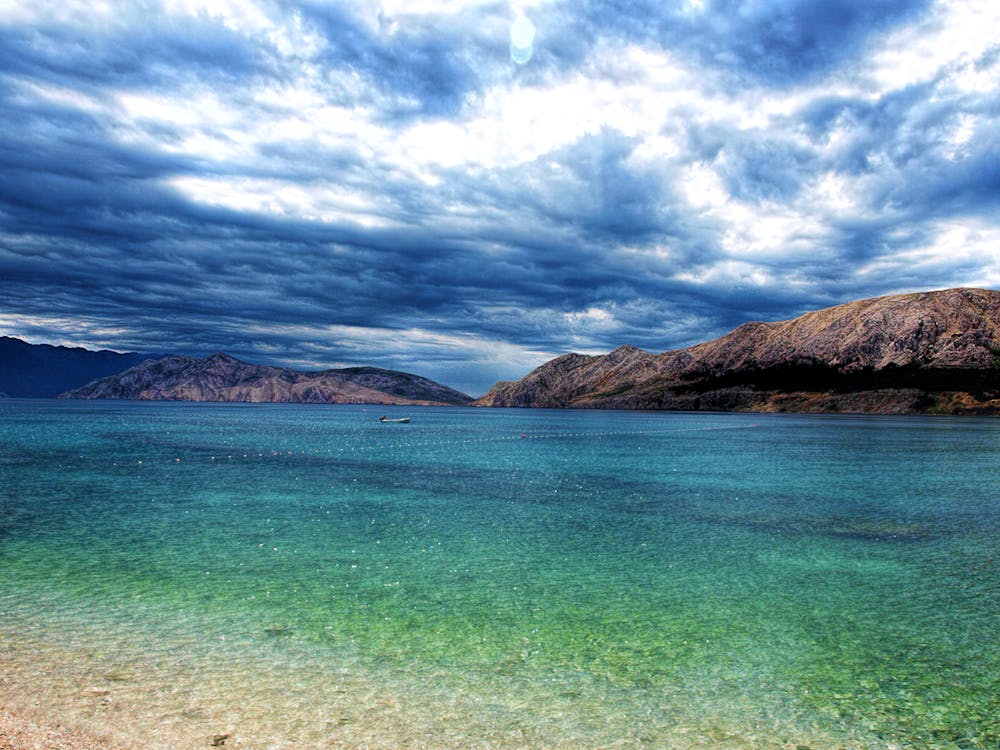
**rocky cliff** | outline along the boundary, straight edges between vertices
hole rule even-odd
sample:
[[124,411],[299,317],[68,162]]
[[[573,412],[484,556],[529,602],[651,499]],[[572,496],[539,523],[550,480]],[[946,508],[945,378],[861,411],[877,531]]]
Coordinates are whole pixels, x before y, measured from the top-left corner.
[[977,289],[950,290],[873,298],[812,312],[789,321],[748,323],[720,338],[690,348],[653,354],[625,345],[604,356],[563,355],[543,365],[516,382],[498,382],[476,406],[576,407],[762,411],[837,411],[879,413],[1000,413],[1000,292]]
[[427,379],[407,373],[366,367],[309,372],[246,363],[220,352],[207,358],[176,356],[146,361],[122,373],[96,380],[83,387],[62,394],[62,398],[151,400],[213,401],[433,405],[465,405],[472,399],[468,396]]

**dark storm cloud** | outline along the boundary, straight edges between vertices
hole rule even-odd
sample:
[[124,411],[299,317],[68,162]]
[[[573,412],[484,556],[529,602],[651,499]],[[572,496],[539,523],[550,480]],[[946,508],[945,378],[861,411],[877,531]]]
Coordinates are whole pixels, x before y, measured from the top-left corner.
[[650,0],[619,0],[611,2],[591,2],[586,4],[588,16],[597,30],[611,29],[631,39],[660,44],[692,56],[701,64],[728,71],[738,77],[749,77],[780,85],[792,84],[821,75],[852,59],[873,37],[906,21],[928,8],[931,0],[773,0],[767,3],[748,0],[707,0],[703,3],[661,3]]
[[751,201],[767,200],[790,201],[796,198],[814,163],[812,155],[802,147],[797,148],[783,139],[761,139],[753,137],[739,140],[730,138],[727,143],[720,171],[730,194],[741,199]]
[[213,79],[237,83],[249,76],[271,73],[265,49],[250,44],[222,24],[205,17],[183,21],[167,18],[153,8],[144,13],[138,6],[132,6],[113,22],[96,25],[82,34],[79,26],[55,22],[27,27],[0,26],[0,70],[32,80],[52,82],[97,92],[109,86],[134,86],[145,88],[174,85],[179,79]]
[[854,57],[870,38],[927,8],[930,0],[787,0],[769,3],[748,2],[744,0],[718,0],[707,4],[706,10],[713,18],[708,27],[713,33],[695,40],[703,60],[745,70],[768,81],[788,83],[819,75]]
[[[720,2],[689,6],[645,3],[553,4],[526,9],[537,31],[534,55],[526,65],[510,62],[507,35],[514,10],[503,3],[467,7],[451,14],[378,11],[368,4],[264,3],[245,17],[162,12],[156,5],[122,5],[113,17],[91,25],[71,16],[0,24],[0,333],[148,351],[230,352],[248,359],[306,366],[365,363],[410,369],[476,393],[568,349],[603,351],[626,342],[657,351],[698,342],[754,318],[777,319],[857,297],[995,278],[992,257],[936,251],[942,231],[963,231],[985,247],[997,233],[1000,121],[995,86],[958,86],[960,76],[996,71],[996,48],[898,86],[855,82],[855,61],[927,8],[926,2]],[[640,105],[663,105],[663,113],[612,118],[602,109],[631,86]],[[682,72],[665,75],[630,62],[634,49],[658,55]],[[419,140],[418,127],[456,125],[436,142]],[[519,93],[542,92],[529,111],[510,113]],[[576,93],[563,112],[544,109],[566,86]],[[785,95],[793,98],[770,114],[753,110]]]
[[[912,221],[925,221],[933,217],[974,216],[995,217],[1000,204],[1000,162],[996,146],[1000,133],[995,96],[964,96],[957,99],[942,92],[939,84],[929,83],[907,88],[871,102],[837,99],[821,102],[811,108],[806,119],[818,137],[837,127],[850,129],[851,137],[834,158],[841,170],[872,177],[871,203],[879,210],[900,212]],[[961,117],[977,116],[983,123],[968,134],[968,140],[960,144],[950,143]]]
[[482,33],[482,21],[467,14],[444,25],[436,19],[423,20],[411,15],[400,21],[391,21],[373,4],[370,10],[369,24],[344,7],[321,2],[305,2],[298,8],[302,18],[322,35],[327,43],[324,64],[337,69],[346,68],[356,72],[374,84],[379,93],[376,97],[384,108],[382,116],[388,120],[418,116],[437,117],[457,114],[467,95],[478,93],[483,85],[481,74],[489,59],[502,59],[506,49],[504,40]]

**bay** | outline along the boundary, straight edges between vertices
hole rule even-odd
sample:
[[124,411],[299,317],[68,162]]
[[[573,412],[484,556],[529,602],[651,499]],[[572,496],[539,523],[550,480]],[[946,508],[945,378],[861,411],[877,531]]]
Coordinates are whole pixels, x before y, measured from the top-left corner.
[[[332,747],[995,748],[1000,740],[1000,541],[1000,422],[990,419],[269,405],[4,400],[0,405],[0,660],[4,702],[85,728],[103,727],[135,747],[201,747],[216,733],[243,747]],[[411,424],[380,424],[380,414],[412,416]]]

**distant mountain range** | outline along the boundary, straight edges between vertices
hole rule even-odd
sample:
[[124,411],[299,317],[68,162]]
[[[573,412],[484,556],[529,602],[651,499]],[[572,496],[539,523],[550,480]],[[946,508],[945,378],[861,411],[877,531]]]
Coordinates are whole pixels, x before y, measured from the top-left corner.
[[1000,292],[978,289],[952,289],[943,291],[881,297],[854,302],[809,313],[789,321],[748,323],[720,338],[688,348],[656,354],[625,345],[601,357],[567,353],[539,367],[517,382],[499,382],[474,405],[495,407],[606,408],[692,410],[896,413],[1000,413]]
[[0,337],[0,393],[12,397],[54,397],[70,389],[78,387],[94,379],[121,372],[150,358],[163,355],[133,353],[119,353],[106,350],[94,351],[76,347],[55,346],[44,344],[31,344],[16,338]]
[[[600,408],[736,411],[1000,414],[1000,292],[980,289],[954,289],[863,300],[808,313],[789,321],[748,323],[720,338],[688,348],[654,354],[627,345],[601,356],[567,354],[552,360],[515,382],[499,382],[473,405],[499,407]],[[417,375],[369,367],[308,372],[246,363],[222,353],[203,358],[130,354],[28,344],[17,339],[0,338],[0,392],[9,396],[161,400],[464,405],[471,397]]]
[[473,399],[469,396],[418,375],[370,367],[358,367],[311,372],[303,372],[286,368],[249,364],[222,352],[205,358],[169,356],[156,360],[147,360],[119,374],[102,378],[62,394],[63,398],[98,399],[322,403],[354,404],[465,405]]

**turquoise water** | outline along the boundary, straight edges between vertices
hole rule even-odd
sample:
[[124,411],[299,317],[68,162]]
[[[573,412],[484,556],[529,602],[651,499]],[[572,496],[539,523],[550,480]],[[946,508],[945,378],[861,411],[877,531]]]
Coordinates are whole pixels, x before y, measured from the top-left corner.
[[[323,406],[25,401],[0,402],[0,621],[7,698],[113,731],[138,747],[204,746],[204,735],[225,730],[243,747],[467,747],[998,748],[1000,732],[1000,420],[978,419],[499,410]],[[380,413],[412,415],[410,425],[378,424]]]

